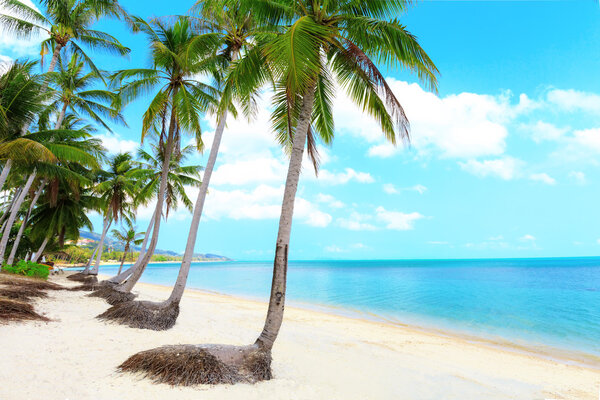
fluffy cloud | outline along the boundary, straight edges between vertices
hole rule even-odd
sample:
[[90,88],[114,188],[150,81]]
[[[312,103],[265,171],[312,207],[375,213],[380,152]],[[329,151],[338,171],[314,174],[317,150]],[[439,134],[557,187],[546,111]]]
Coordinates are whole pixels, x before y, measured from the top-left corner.
[[[212,188],[208,196],[204,212],[207,218],[213,219],[228,218],[237,220],[246,219],[260,220],[265,219],[277,219],[280,215],[284,186],[276,187],[262,184],[252,190],[237,189],[229,191]],[[301,197],[296,197],[294,216],[307,225],[318,227],[326,227],[332,222],[332,216],[322,211],[314,204]]]
[[345,168],[344,172],[340,172],[334,173],[327,170],[320,170],[318,177],[318,181],[326,184],[331,185],[345,184],[351,181],[355,181],[361,183],[370,183],[374,182],[374,178],[368,173],[362,172],[358,172],[351,168]]
[[553,89],[548,92],[546,98],[549,103],[569,112],[576,111],[583,111],[592,113],[596,113],[600,112],[600,96],[596,94],[578,91],[572,89],[568,90]]
[[469,160],[466,162],[459,162],[460,167],[467,172],[480,177],[494,176],[506,180],[514,179],[518,174],[523,162],[512,157],[507,157],[502,158],[482,161],[473,160]]
[[139,143],[131,140],[124,139],[118,134],[107,132],[107,133],[95,136],[102,141],[103,146],[107,149],[110,154],[116,154],[122,152],[135,152],[138,147],[139,147]]
[[363,214],[354,211],[346,218],[338,218],[336,222],[341,227],[345,229],[356,231],[372,231],[378,228],[370,222],[373,218],[371,215]]
[[540,182],[550,185],[555,185],[557,181],[546,173],[532,173],[534,174],[530,174],[529,179]]
[[414,191],[420,193],[418,194],[423,194],[428,189],[424,185],[418,184],[411,187],[401,188],[397,188],[395,185],[391,184],[384,184],[383,187],[383,191],[388,194],[398,194],[403,191]]
[[524,242],[532,242],[536,240],[536,239],[533,235],[529,234],[525,234],[525,235],[519,238],[519,241]]
[[539,121],[534,124],[525,125],[521,125],[521,129],[527,131],[535,142],[538,143],[545,141],[556,141],[561,139],[570,130],[567,128],[559,128],[552,124],[543,121]]
[[[510,93],[494,96],[469,93],[462,93],[441,98],[422,89],[420,85],[389,79],[392,89],[403,106],[411,125],[411,143],[420,155],[434,153],[444,158],[469,158],[503,154],[506,148],[507,124],[517,116],[536,106],[527,96],[521,95],[517,104],[513,104]],[[401,150],[385,142],[376,123],[357,109],[347,97],[341,96],[336,101],[335,113],[337,128],[342,131],[362,138],[372,144],[368,151],[369,156],[389,157]]]
[[326,194],[319,193],[316,198],[317,202],[327,204],[329,207],[338,209],[342,208],[346,205],[344,203],[334,198],[333,196]]
[[377,219],[385,224],[386,229],[397,230],[410,230],[414,229],[414,223],[418,220],[424,218],[424,216],[418,212],[406,213],[394,211],[389,211],[382,207],[378,207],[376,210],[376,215]]

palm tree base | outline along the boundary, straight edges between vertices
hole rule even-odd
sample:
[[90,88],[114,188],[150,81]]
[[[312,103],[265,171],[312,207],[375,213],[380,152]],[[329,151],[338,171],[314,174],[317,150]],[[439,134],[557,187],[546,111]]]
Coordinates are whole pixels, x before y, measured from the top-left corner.
[[101,281],[100,288],[87,295],[90,297],[97,297],[105,299],[109,304],[114,306],[118,304],[127,302],[132,301],[136,298],[136,295],[130,292],[125,292],[118,289],[116,285],[104,284]]
[[97,316],[98,319],[109,321],[135,328],[159,331],[167,330],[171,328],[175,325],[179,312],[179,303],[174,303],[170,304],[164,303],[158,303],[147,301],[128,301],[113,306],[103,313]]
[[255,345],[247,346],[205,345],[179,345],[175,346],[165,346],[141,352],[130,357],[117,368],[122,372],[142,373],[146,377],[157,383],[163,383],[180,386],[190,386],[204,384],[217,384],[254,383],[272,378],[271,367],[271,352]]
[[0,298],[0,322],[33,320],[49,321],[49,319],[35,312],[32,305],[22,301],[12,299]]
[[29,302],[36,298],[43,298],[47,297],[47,293],[35,288],[21,287],[14,287],[10,287],[0,288],[0,298],[4,298],[8,299],[17,300],[25,302]]
[[95,275],[80,273],[77,273],[67,276],[67,279],[75,281],[90,283],[97,283],[98,281],[97,276]]

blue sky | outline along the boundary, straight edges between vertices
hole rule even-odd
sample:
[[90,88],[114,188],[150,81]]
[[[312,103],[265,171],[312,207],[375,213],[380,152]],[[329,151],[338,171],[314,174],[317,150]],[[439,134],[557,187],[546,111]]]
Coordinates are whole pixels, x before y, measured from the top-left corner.
[[[399,18],[419,40],[441,71],[438,96],[425,91],[408,72],[393,70],[385,71],[412,124],[412,146],[393,148],[385,143],[375,124],[357,110],[340,91],[336,103],[336,139],[332,147],[321,149],[324,161],[318,179],[306,164],[300,183],[290,251],[291,259],[460,258],[566,256],[597,255],[600,250],[599,208],[600,114],[600,7],[596,1],[422,1]],[[222,254],[237,259],[272,259],[286,166],[286,161],[268,128],[268,93],[264,96],[265,111],[253,122],[229,121],[198,237],[196,251]],[[98,26],[120,38],[133,51],[128,60],[100,54],[95,55],[101,67],[114,70],[148,62],[145,37],[131,35],[119,22],[103,21]],[[140,100],[124,111],[130,127],[114,127],[114,134],[101,132],[109,151],[132,150],[139,142],[140,120],[146,103]],[[158,247],[183,252],[189,227],[189,212],[179,209],[162,228]],[[146,17],[186,12],[190,1],[122,1],[129,11]],[[1,37],[0,57],[35,56],[39,51],[37,44]],[[152,212],[148,209],[139,211],[138,225],[143,231]],[[210,146],[213,127],[212,118],[206,117],[205,140]],[[189,161],[204,164],[205,155]]]

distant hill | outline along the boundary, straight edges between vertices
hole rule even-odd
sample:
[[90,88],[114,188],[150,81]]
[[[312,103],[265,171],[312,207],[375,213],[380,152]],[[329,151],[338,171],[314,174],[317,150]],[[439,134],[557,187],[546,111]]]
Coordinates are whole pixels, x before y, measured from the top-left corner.
[[[193,255],[195,259],[205,259],[219,261],[233,261],[229,258],[224,256],[213,254],[207,253],[205,254],[198,253]],[[90,240],[94,242],[99,242],[101,235],[97,233],[82,230],[80,233],[80,238]],[[105,243],[106,245],[114,248],[114,250],[121,251],[124,249],[122,245],[111,237],[107,235],[105,239]],[[179,256],[183,256],[179,253],[171,250],[166,250],[156,249],[154,253],[158,255]],[[133,251],[140,251],[142,247],[138,246],[133,246]]]

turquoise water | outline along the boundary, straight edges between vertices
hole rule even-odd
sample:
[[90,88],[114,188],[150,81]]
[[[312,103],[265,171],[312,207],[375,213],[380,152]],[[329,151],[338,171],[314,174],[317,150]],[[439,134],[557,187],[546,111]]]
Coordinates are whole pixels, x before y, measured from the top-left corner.
[[[550,258],[544,259],[429,260],[341,261],[297,261],[289,263],[287,300],[291,304],[308,304],[341,308],[350,312],[369,313],[390,321],[451,330],[496,340],[507,340],[519,344],[548,346],[580,351],[600,356],[600,258]],[[272,262],[194,263],[189,276],[188,287],[260,299],[268,299],[271,280]],[[142,278],[144,282],[169,285],[174,284],[180,264],[151,264]],[[104,267],[102,273],[113,273],[117,268]]]

